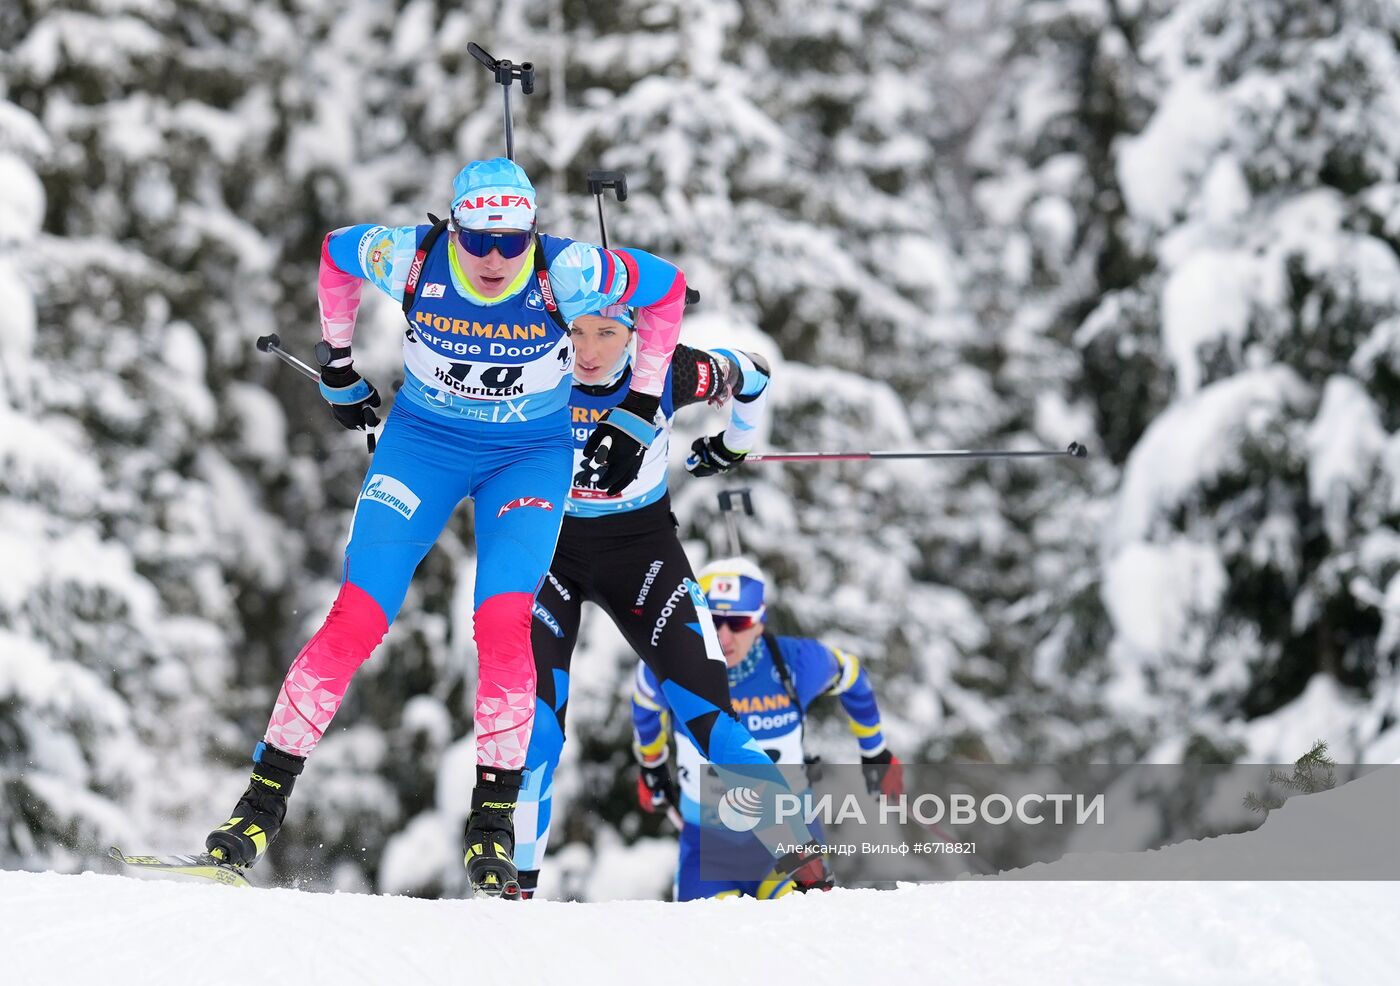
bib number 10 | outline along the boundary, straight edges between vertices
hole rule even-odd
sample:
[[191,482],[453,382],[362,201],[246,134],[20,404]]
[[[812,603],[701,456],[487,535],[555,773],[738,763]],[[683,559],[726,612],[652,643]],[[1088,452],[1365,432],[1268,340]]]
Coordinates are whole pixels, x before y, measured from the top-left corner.
[[[515,385],[524,373],[523,367],[517,366],[491,365],[483,370],[475,377],[481,387],[494,390],[505,390]],[[473,364],[453,363],[447,374],[458,382],[465,384],[472,373]]]

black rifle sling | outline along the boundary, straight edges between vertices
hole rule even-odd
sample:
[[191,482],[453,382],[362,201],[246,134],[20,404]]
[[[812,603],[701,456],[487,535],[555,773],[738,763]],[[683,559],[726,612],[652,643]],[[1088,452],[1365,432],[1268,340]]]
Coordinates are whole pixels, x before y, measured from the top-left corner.
[[550,283],[543,244],[537,232],[534,236],[534,268],[538,286],[547,311],[555,323],[567,336],[569,332],[569,328],[558,309]]
[[771,656],[784,690],[798,714],[800,725],[804,717],[796,686],[781,652],[776,636],[765,630],[762,636]]
[[412,325],[411,312],[416,302],[421,274],[426,262],[427,256],[448,225],[448,219],[437,220],[430,212],[429,217],[435,223],[419,244],[405,284],[403,299],[403,311],[406,317]]

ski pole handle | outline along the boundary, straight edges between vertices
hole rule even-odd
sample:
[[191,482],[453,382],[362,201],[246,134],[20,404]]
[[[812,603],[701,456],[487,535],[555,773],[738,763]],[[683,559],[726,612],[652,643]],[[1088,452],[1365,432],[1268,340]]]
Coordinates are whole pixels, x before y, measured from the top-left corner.
[[363,410],[363,418],[365,423],[367,452],[371,455],[375,453],[377,443],[377,434],[375,429],[381,423],[373,408],[366,406]]
[[602,201],[604,190],[611,188],[618,202],[626,201],[628,192],[625,172],[617,170],[590,169],[586,173],[586,184],[589,194],[593,195],[596,201],[600,234],[600,244],[604,249],[608,249],[608,242]]
[[280,337],[274,333],[257,338],[256,346],[260,351],[271,353],[309,378],[318,382],[320,381],[320,374],[306,363],[281,348]]
[[513,117],[510,101],[510,87],[513,80],[520,80],[522,95],[529,95],[534,92],[535,70],[532,62],[523,62],[517,65],[506,59],[496,59],[475,42],[468,42],[467,49],[469,54],[492,73],[496,83],[501,85],[503,93],[504,127],[507,159],[514,160],[514,146]]
[[[281,348],[280,338],[275,332],[258,338],[255,343],[257,349],[274,355],[310,379],[319,382],[321,378],[320,373],[298,358]],[[363,411],[366,433],[367,450],[372,456],[377,446],[377,437],[374,430],[380,423],[379,418],[371,407],[366,406]]]

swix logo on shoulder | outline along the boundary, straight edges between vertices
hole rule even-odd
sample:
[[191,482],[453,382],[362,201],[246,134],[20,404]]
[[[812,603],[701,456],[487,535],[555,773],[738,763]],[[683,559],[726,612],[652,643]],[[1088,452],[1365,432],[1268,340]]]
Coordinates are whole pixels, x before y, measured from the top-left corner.
[[420,503],[420,498],[398,479],[382,474],[376,474],[371,476],[360,498],[382,503],[399,513],[406,519],[410,520]]
[[709,392],[711,376],[711,370],[708,360],[703,360],[696,363],[697,375],[697,381],[695,389],[694,396],[699,397],[703,397]]
[[542,270],[538,274],[539,286],[546,309],[552,312],[556,311],[557,307],[550,282],[547,272]]
[[503,194],[481,195],[474,198],[469,197],[461,199],[457,205],[457,209],[505,209],[515,207],[532,208],[532,203],[527,196],[504,193]]
[[510,511],[517,508],[533,507],[547,511],[554,511],[554,506],[552,502],[539,497],[522,497],[510,501],[501,506],[497,514],[498,518]]

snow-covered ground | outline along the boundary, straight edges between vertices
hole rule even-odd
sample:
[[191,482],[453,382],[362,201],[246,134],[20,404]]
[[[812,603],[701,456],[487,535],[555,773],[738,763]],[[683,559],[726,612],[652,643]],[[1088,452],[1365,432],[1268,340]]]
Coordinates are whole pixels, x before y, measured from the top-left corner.
[[1328,794],[1293,799],[1254,833],[1179,845],[1150,854],[1074,856],[1014,874],[1022,879],[972,879],[887,892],[844,890],[768,903],[750,901],[565,903],[428,900],[148,881],[96,874],[0,873],[0,928],[7,982],[142,986],[250,983],[461,983],[487,979],[568,984],[774,982],[997,984],[1152,986],[1334,986],[1393,982],[1400,957],[1400,884],[1393,882],[1158,882],[1102,881],[1053,882],[1110,871],[1160,877],[1209,871],[1212,859],[1262,852],[1306,827],[1356,851],[1394,854],[1393,812],[1382,826],[1373,817],[1377,787],[1362,779]]

